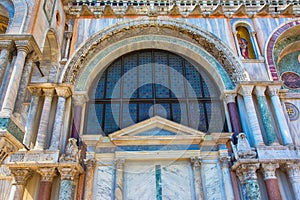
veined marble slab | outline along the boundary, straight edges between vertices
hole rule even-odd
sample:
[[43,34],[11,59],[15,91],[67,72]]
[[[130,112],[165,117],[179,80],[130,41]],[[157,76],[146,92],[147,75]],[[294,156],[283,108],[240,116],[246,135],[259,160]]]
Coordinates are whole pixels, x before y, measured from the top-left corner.
[[219,171],[216,163],[204,163],[200,166],[202,166],[202,170],[201,171],[203,179],[203,188],[204,196],[205,200],[220,200],[222,199],[221,184],[220,185],[221,181],[219,175]]
[[113,196],[113,190],[112,192],[113,186],[113,178],[114,168],[111,166],[99,166],[96,168],[95,175],[95,179],[93,189],[93,200],[111,200]]

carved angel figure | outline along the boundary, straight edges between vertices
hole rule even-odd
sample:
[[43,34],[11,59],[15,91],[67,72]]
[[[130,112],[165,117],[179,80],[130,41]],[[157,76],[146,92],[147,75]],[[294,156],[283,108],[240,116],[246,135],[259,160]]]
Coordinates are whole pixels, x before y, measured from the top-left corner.
[[237,147],[236,146],[237,150],[237,153],[240,158],[255,158],[256,156],[256,152],[252,150],[245,134],[246,133],[241,133],[236,137],[238,138]]
[[69,138],[68,141],[67,146],[66,144],[65,154],[62,154],[61,158],[60,156],[60,162],[78,162],[79,160],[80,154],[80,150],[79,152],[78,147],[76,143],[78,141],[74,138]]

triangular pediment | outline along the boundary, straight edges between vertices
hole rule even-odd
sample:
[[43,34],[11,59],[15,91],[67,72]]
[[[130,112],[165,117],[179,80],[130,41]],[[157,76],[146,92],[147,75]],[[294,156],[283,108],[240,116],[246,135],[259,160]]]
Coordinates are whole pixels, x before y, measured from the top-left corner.
[[118,131],[109,135],[112,142],[118,145],[127,145],[150,144],[168,144],[171,142],[175,144],[198,143],[204,139],[205,133],[199,131],[177,123],[158,116],[156,116],[151,118],[131,126]]

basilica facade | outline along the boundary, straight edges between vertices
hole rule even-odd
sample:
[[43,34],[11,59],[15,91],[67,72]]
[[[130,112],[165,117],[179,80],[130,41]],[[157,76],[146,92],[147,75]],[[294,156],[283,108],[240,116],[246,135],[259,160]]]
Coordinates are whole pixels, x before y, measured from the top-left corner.
[[107,199],[128,200],[163,200],[167,199],[202,200],[300,200],[300,115],[300,0],[110,0],[0,0],[0,200],[38,199],[42,200],[67,199],[103,200]]

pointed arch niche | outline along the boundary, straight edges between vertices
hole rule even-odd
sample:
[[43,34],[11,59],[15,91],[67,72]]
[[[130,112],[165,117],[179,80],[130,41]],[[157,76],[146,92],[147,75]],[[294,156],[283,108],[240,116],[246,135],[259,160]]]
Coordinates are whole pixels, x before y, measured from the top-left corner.
[[255,35],[256,35],[256,33],[251,25],[247,22],[242,21],[238,21],[233,24],[233,28],[234,32],[233,31],[236,46],[238,55],[241,58],[246,60],[253,59],[260,59],[261,56],[258,45]]

